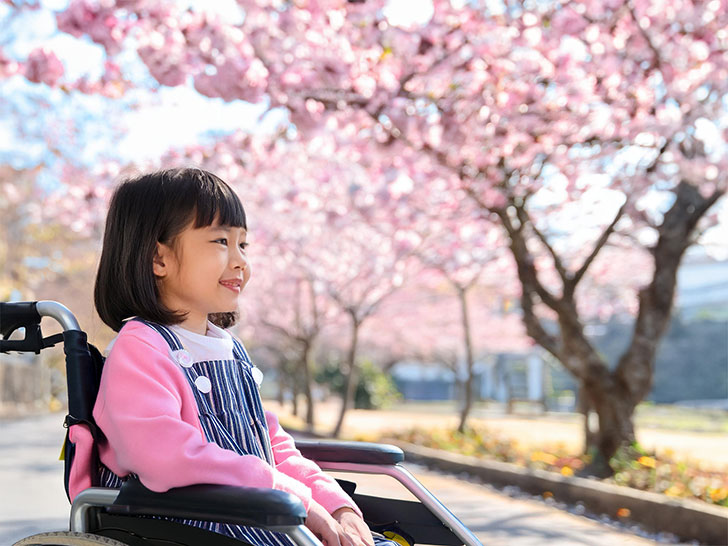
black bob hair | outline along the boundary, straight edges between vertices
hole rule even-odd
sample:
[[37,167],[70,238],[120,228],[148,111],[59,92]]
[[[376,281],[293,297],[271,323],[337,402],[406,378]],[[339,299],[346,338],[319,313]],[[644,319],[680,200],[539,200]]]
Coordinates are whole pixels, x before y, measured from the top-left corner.
[[[94,302],[100,318],[115,331],[119,331],[127,318],[134,316],[165,325],[178,324],[185,319],[186,313],[164,307],[160,300],[153,268],[153,262],[158,242],[172,246],[176,237],[194,220],[194,228],[207,227],[217,220],[222,225],[247,229],[246,218],[242,204],[233,190],[221,179],[212,173],[196,168],[179,168],[144,174],[123,181],[113,193],[106,221],[103,246],[94,289]],[[210,320],[222,327],[230,327],[237,318],[236,313],[218,313],[210,316]]]

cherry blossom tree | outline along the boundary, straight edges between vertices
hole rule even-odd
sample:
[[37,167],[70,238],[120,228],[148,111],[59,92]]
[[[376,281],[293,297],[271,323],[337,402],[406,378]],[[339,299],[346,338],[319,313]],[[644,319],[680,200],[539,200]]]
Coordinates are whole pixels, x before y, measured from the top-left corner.
[[[724,0],[696,3],[685,0],[581,0],[532,3],[434,0],[429,21],[392,23],[383,1],[310,0],[292,3],[240,0],[241,17],[233,22],[171,2],[74,0],[56,17],[61,31],[89,38],[104,47],[110,61],[97,87],[67,81],[47,47],[20,60],[0,56],[2,75],[17,74],[51,85],[73,86],[83,91],[131,86],[113,63],[122,50],[134,50],[159,85],[192,85],[202,94],[227,100],[267,101],[271,109],[286,111],[285,131],[347,156],[375,179],[386,161],[413,180],[420,191],[463,192],[505,232],[522,290],[521,309],[528,334],[572,372],[600,419],[594,445],[605,460],[634,435],[631,416],[636,405],[649,392],[657,345],[669,321],[677,270],[684,252],[696,239],[714,204],[725,194],[727,181],[725,98],[728,84],[728,3]],[[635,233],[652,258],[652,276],[636,296],[637,313],[633,341],[613,370],[604,362],[584,333],[584,307],[581,289],[602,252],[626,230]],[[548,221],[557,209],[582,199],[594,187],[619,197],[604,204],[602,215],[581,220],[602,229],[590,242],[578,246]],[[542,200],[545,192],[557,193],[559,204],[546,206]],[[546,319],[556,322],[557,332],[547,328]]]
[[451,231],[445,232],[434,242],[430,242],[429,248],[420,254],[421,258],[426,266],[439,272],[456,295],[460,308],[460,323],[462,327],[463,353],[464,351],[466,377],[463,387],[464,400],[460,412],[459,431],[464,432],[466,424],[473,402],[474,354],[468,297],[483,276],[488,264],[493,258],[498,247],[486,237],[479,236],[474,242],[472,236],[476,234],[482,226],[475,227],[472,221],[463,220]]
[[428,220],[409,226],[416,238],[422,241],[415,253],[425,269],[436,273],[437,278],[444,280],[458,301],[461,331],[454,339],[462,339],[461,349],[450,354],[445,360],[451,360],[457,373],[458,356],[462,356],[465,364],[465,380],[463,384],[463,403],[460,409],[459,431],[463,433],[473,402],[474,363],[475,359],[472,335],[472,326],[468,298],[475,287],[483,281],[488,270],[492,276],[498,273],[503,277],[508,277],[503,268],[503,260],[498,258],[505,255],[506,248],[499,229],[494,225],[488,226],[479,207],[474,206],[473,202],[468,200],[464,192],[449,192],[441,195],[431,192],[416,193],[407,205],[412,208],[411,217],[418,213]]
[[[302,373],[301,385],[306,402],[305,422],[309,429],[313,430],[315,423],[315,401],[313,391],[314,355],[318,338],[325,324],[325,309],[330,306],[324,295],[316,290],[315,281],[300,270],[292,252],[279,253],[275,246],[267,246],[264,251],[268,258],[266,259],[255,256],[255,270],[260,272],[251,288],[256,293],[252,298],[251,321],[256,326],[255,339],[260,338],[260,329],[266,329],[279,338],[283,338],[282,343],[286,346],[292,346],[295,351],[295,368]],[[292,260],[290,264],[281,263],[281,254]],[[284,269],[274,270],[275,264]]]

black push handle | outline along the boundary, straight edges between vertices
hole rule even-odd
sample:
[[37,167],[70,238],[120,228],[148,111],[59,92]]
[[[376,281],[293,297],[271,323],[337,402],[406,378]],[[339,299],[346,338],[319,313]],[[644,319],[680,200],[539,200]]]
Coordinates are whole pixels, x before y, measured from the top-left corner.
[[[58,302],[50,301],[38,301],[36,302],[0,302],[0,332],[2,336],[0,343],[0,352],[16,351],[21,352],[34,352],[38,354],[41,350],[62,340],[62,336],[54,336],[44,339],[41,331],[40,322],[43,315],[53,318],[60,323],[64,331],[73,330],[80,330],[77,320],[67,308]],[[21,340],[9,340],[10,334],[21,328],[25,328],[25,337]]]
[[[13,351],[39,353],[43,346],[43,340],[40,325],[41,317],[37,309],[37,302],[0,302],[0,332],[3,338],[0,342],[0,351],[4,352]],[[25,337],[21,340],[8,340],[11,334],[21,328],[25,328]]]

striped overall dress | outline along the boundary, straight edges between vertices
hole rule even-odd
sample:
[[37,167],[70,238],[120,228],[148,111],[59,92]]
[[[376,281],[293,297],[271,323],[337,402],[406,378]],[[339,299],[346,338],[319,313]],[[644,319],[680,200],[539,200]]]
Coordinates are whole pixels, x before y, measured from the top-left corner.
[[[253,376],[254,367],[244,347],[234,338],[233,360],[217,360],[192,363],[183,359],[177,359],[190,384],[198,406],[201,425],[207,440],[241,455],[255,455],[273,465],[274,461],[266,422],[257,384]],[[189,520],[174,520],[190,525],[234,537],[255,546],[290,546],[294,543],[285,535],[262,529],[220,523]],[[135,318],[159,332],[168,344],[173,356],[184,350],[176,334],[167,327]],[[101,476],[101,486],[119,488],[123,480],[107,468],[103,466]]]

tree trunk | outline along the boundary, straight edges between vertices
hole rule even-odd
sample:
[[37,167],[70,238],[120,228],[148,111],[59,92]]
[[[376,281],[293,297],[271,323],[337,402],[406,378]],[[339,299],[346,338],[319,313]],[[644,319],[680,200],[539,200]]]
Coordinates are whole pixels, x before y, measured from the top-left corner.
[[[620,446],[634,442],[633,412],[636,406],[650,392],[658,345],[669,323],[676,286],[677,272],[684,252],[692,242],[697,223],[723,193],[717,190],[711,196],[703,197],[695,186],[683,181],[675,189],[675,201],[658,227],[658,241],[652,250],[655,266],[652,282],[639,292],[639,309],[631,342],[612,373],[586,337],[577,309],[574,295],[578,284],[611,234],[624,209],[620,209],[614,220],[604,231],[588,257],[576,272],[568,272],[559,255],[529,218],[523,201],[513,201],[507,209],[494,209],[510,238],[510,248],[515,260],[522,287],[521,304],[527,333],[540,345],[558,359],[579,382],[592,408],[598,415],[599,429],[592,440],[598,448],[598,456],[594,463],[608,472],[608,462]],[[562,295],[554,294],[541,283],[527,240],[531,231],[550,253],[557,273],[563,284]],[[559,331],[553,334],[544,325],[534,309],[541,302],[557,315]]]
[[584,334],[583,327],[578,319],[575,303],[572,301],[562,307],[559,317],[559,327],[564,353],[561,360],[567,368],[576,370],[576,376],[580,386],[580,394],[587,400],[589,405],[598,415],[599,429],[589,438],[585,438],[585,444],[595,445],[599,453],[595,458],[592,473],[599,475],[609,474],[608,463],[620,445],[634,443],[634,432],[632,420],[634,405],[630,400],[623,386],[609,369],[607,364]]
[[577,401],[577,411],[582,414],[583,420],[584,442],[584,453],[588,453],[592,452],[596,449],[598,449],[596,439],[596,432],[591,427],[590,418],[592,407],[587,390],[581,381],[578,388]]
[[285,398],[285,392],[286,388],[285,383],[282,379],[279,379],[278,383],[277,398],[278,403],[281,408],[284,406]]
[[300,413],[299,400],[298,401],[300,391],[298,381],[296,381],[295,374],[293,374],[289,377],[291,377],[292,406],[292,412],[294,416],[298,417]]
[[277,359],[278,377],[278,388],[277,397],[280,407],[284,409],[285,399],[285,394],[288,387],[287,375],[285,367],[285,359],[281,356]]
[[686,182],[680,182],[675,193],[676,200],[664,216],[663,223],[658,227],[659,238],[652,252],[654,257],[655,269],[651,283],[639,292],[639,309],[630,345],[619,361],[614,375],[620,384],[624,385],[635,405],[648,394],[652,386],[655,357],[659,342],[669,325],[673,301],[677,283],[677,272],[685,250],[692,244],[696,225],[701,218],[722,194],[717,191],[707,198],[702,196],[698,189]]
[[458,430],[462,434],[465,430],[467,419],[472,408],[473,400],[473,375],[474,361],[467,301],[467,289],[459,286],[456,286],[460,303],[461,311],[461,317],[463,329],[463,338],[466,360],[466,379],[464,383],[464,401],[461,409]]
[[357,381],[356,357],[358,341],[358,334],[360,322],[352,312],[351,316],[352,326],[350,345],[346,362],[346,369],[344,379],[344,392],[342,398],[341,410],[332,434],[333,438],[338,438],[342,430],[345,415],[353,399],[356,387]]
[[311,431],[314,429],[314,417],[315,413],[313,393],[312,383],[311,362],[312,347],[311,342],[307,341],[303,344],[303,348],[301,358],[301,367],[303,371],[304,379],[303,384],[304,394],[306,401],[307,408],[306,411],[306,425],[308,430]]
[[597,449],[593,453],[593,459],[583,473],[605,478],[613,473],[608,462],[621,446],[629,445],[635,442],[635,437],[632,417],[635,406],[627,397],[625,391],[614,379],[613,374],[609,374],[609,378],[603,377],[597,380],[587,380],[584,384],[584,388],[598,416],[598,431],[591,436]]
[[656,356],[660,341],[669,325],[677,282],[677,274],[684,252],[692,243],[697,223],[721,194],[717,192],[708,197],[703,197],[695,186],[683,181],[676,187],[675,202],[665,214],[662,224],[658,228],[658,240],[652,251],[655,267],[652,281],[639,292],[639,308],[630,345],[620,359],[609,381],[604,381],[593,386],[587,385],[599,416],[599,434],[598,443],[600,452],[609,459],[621,445],[629,444],[635,441],[632,417],[635,408],[651,391]]

